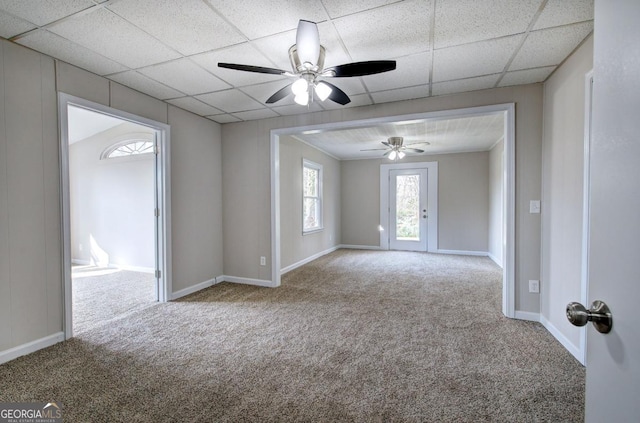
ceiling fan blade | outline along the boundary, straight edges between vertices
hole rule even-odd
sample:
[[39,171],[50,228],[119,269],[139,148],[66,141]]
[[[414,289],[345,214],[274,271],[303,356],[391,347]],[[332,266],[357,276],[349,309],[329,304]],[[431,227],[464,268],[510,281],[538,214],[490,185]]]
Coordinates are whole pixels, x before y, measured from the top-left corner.
[[250,72],[280,75],[288,74],[288,72],[283,70],[272,68],[263,67],[248,65],[228,63],[223,63],[218,63],[218,67],[230,69]]
[[405,144],[405,146],[418,145],[422,144],[423,145],[429,145],[432,143],[425,141],[421,142],[416,142],[408,144]]
[[412,148],[403,148],[403,151],[406,151],[418,153],[424,153],[424,150],[420,149]]
[[306,62],[316,65],[320,54],[320,47],[319,32],[316,23],[304,20],[300,20],[297,28],[296,41],[298,56],[302,65]]
[[356,62],[340,65],[326,69],[322,74],[326,76],[341,77],[352,77],[369,75],[381,73],[397,69],[396,68],[396,61],[392,60],[382,60],[378,61],[370,61]]
[[332,91],[328,98],[329,99],[339,104],[344,105],[348,104],[351,100],[346,93],[336,86],[332,84],[325,81],[321,81],[330,87]]
[[393,144],[392,146],[389,142],[383,141],[381,143],[389,147],[389,148],[393,148]]
[[268,104],[274,103],[284,98],[290,94],[292,94],[291,87],[292,84],[288,84],[288,85],[279,90],[275,93],[268,99],[266,101],[267,105]]
[[389,150],[385,148],[380,148],[378,149],[363,149],[359,151],[376,151]]
[[383,157],[385,157],[389,155],[393,150],[389,150],[383,154]]

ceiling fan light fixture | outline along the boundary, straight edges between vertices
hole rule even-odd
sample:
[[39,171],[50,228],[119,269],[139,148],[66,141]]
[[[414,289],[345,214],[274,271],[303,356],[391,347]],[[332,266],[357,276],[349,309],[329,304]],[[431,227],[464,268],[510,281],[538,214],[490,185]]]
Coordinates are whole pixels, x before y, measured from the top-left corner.
[[300,78],[291,85],[291,89],[294,94],[296,97],[304,95],[306,96],[306,95],[308,91],[308,83],[305,79],[301,78]]
[[315,85],[315,92],[318,98],[322,101],[324,101],[330,96],[332,92],[332,88],[326,84],[322,82],[320,82]]
[[396,160],[396,159],[398,155],[398,154],[394,149],[389,155],[389,159],[392,160]]
[[404,158],[406,154],[402,151],[400,151],[397,153],[398,159],[402,159]]
[[308,105],[309,103],[309,96],[307,92],[306,92],[299,94],[295,95],[294,101],[298,104],[304,106]]

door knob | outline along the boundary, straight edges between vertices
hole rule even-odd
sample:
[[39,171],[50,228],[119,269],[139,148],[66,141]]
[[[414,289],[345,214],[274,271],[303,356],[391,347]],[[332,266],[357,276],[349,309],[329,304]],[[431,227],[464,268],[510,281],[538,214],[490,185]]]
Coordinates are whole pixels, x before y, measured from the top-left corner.
[[590,320],[598,332],[607,333],[611,330],[613,321],[611,311],[603,301],[597,300],[592,303],[590,310],[587,310],[581,303],[575,302],[569,303],[566,308],[566,315],[569,322],[576,326],[580,327],[586,325]]

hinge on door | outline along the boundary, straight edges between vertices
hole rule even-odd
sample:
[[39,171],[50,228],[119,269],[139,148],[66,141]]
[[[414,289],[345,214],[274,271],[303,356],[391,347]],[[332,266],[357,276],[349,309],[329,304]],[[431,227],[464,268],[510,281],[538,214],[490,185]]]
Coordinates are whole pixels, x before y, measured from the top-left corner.
[[160,216],[160,212],[159,208],[156,208],[155,207],[154,212],[155,217],[159,217]]
[[156,270],[155,273],[155,278],[160,279],[161,277],[161,272],[160,270]]

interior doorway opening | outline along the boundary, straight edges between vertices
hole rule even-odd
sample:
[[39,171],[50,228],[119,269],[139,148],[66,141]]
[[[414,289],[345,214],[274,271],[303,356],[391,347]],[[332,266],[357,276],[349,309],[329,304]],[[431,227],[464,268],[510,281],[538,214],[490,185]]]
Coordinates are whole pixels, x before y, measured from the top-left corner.
[[61,93],[59,98],[61,137],[62,200],[65,297],[65,333],[67,338],[118,317],[169,299],[170,295],[168,226],[169,202],[168,166],[169,160],[168,126]]

